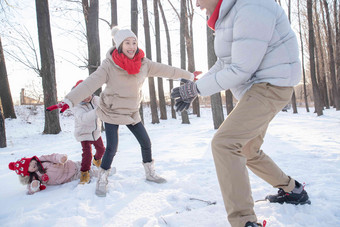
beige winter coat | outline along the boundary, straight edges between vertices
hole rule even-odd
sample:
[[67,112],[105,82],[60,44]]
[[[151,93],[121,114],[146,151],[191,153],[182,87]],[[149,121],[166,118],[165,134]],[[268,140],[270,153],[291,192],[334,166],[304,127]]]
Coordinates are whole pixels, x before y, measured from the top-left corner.
[[100,98],[98,96],[94,96],[90,102],[88,103],[82,102],[75,106],[72,110],[74,114],[75,120],[75,124],[74,135],[77,141],[96,141],[101,135],[101,120],[97,117],[96,112],[97,107],[99,103]]
[[162,77],[174,79],[181,78],[193,80],[193,74],[187,71],[152,61],[146,58],[142,58],[142,65],[138,74],[130,75],[124,70],[115,64],[111,57],[114,47],[113,47],[106,53],[106,58],[98,69],[69,93],[66,96],[65,100],[71,102],[73,106],[79,103],[87,97],[91,95],[104,84],[107,84],[100,96],[100,101],[99,108],[97,108],[97,116],[103,121],[112,124],[123,125],[136,124],[141,121],[139,113],[139,108],[142,97],[142,85],[147,77]]

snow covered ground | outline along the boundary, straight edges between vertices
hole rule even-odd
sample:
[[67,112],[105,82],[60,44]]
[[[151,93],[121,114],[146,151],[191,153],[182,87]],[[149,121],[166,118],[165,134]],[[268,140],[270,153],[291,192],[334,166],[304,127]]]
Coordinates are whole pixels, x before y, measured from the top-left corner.
[[[70,160],[81,160],[81,146],[73,137],[73,116],[61,116],[61,126],[63,131],[57,135],[43,135],[44,119],[43,109],[39,108],[36,114],[24,106],[16,108],[18,119],[6,119],[6,130],[8,147],[0,149],[0,222],[0,226],[33,226],[37,227],[54,226],[98,226],[137,227],[143,226],[152,227],[157,226],[188,227],[229,227],[216,175],[210,147],[210,142],[214,132],[210,109],[203,109],[201,118],[190,115],[191,125],[182,125],[180,118],[167,120],[155,125],[151,124],[150,114],[145,110],[145,124],[152,141],[154,158],[157,172],[167,179],[168,183],[159,185],[145,181],[139,145],[126,126],[120,126],[120,140],[117,154],[112,165],[117,168],[117,173],[109,178],[109,191],[107,197],[99,198],[94,194],[96,179],[92,180],[90,184],[80,185],[75,181],[59,186],[48,186],[46,190],[32,195],[26,195],[26,187],[19,183],[17,175],[8,168],[8,163],[24,157],[54,153],[67,153]],[[312,204],[303,206],[271,204],[267,202],[259,202],[254,205],[259,221],[267,220],[267,227],[340,226],[340,112],[333,109],[324,111],[324,115],[318,118],[312,108],[309,114],[302,108],[298,108],[299,114],[280,112],[272,122],[269,128],[262,149],[270,155],[285,172],[301,182],[305,182]],[[250,172],[250,176],[254,200],[262,199],[269,193],[276,193],[276,190]]]

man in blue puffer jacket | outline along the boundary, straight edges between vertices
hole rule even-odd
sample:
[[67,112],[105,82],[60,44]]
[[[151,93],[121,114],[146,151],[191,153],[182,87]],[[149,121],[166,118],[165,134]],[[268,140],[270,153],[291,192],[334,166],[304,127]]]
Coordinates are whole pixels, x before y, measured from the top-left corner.
[[301,76],[301,66],[299,58],[299,50],[296,37],[282,8],[273,0],[197,0],[196,6],[205,9],[209,18],[208,24],[215,32],[215,52],[218,58],[214,66],[200,79],[196,82],[187,81],[184,85],[173,89],[171,96],[176,99],[176,105],[178,112],[187,109],[192,101],[197,95],[208,96],[221,91],[229,89],[239,101],[237,105],[217,131],[212,141],[212,150],[218,178],[228,216],[229,221],[233,227],[259,226],[254,210],[254,202],[252,196],[247,167],[258,176],[279,190],[278,194],[265,197],[271,202],[297,204],[310,204],[307,193],[301,184],[286,174],[260,149],[267,129],[270,122],[281,109],[288,103],[291,98],[294,86],[299,83]]

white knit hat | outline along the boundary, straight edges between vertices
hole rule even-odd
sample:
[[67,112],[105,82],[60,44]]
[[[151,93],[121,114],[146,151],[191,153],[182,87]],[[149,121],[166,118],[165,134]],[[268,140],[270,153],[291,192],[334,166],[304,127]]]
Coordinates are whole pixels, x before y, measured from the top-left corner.
[[129,29],[119,29],[117,26],[112,28],[112,37],[115,43],[117,49],[125,39],[131,37],[135,38],[137,41],[137,38],[135,34]]

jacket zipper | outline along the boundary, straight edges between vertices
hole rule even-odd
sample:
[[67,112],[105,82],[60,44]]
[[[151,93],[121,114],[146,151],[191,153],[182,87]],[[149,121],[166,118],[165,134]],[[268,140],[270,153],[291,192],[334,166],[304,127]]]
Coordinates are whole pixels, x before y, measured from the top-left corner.
[[[95,123],[94,121],[95,125],[95,130],[93,131],[92,132],[93,141],[95,141],[94,131],[95,132],[97,128],[97,118],[95,118]],[[92,104],[92,101],[91,99],[90,104],[92,108],[93,110],[94,108]]]

